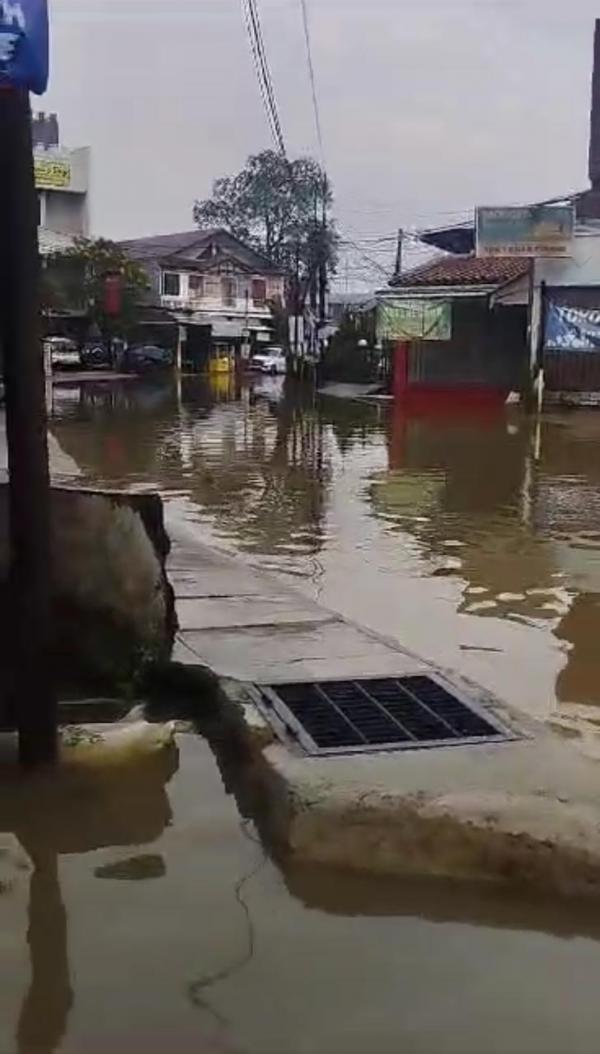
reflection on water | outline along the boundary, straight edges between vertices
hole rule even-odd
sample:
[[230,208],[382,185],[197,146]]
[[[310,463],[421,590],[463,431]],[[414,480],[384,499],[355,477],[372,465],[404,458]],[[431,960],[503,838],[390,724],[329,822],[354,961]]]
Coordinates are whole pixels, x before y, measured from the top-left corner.
[[64,452],[76,461],[86,481],[119,486],[154,485],[163,492],[172,514],[198,525],[203,534],[297,580],[298,585],[327,604],[399,638],[411,648],[471,675],[513,702],[541,715],[560,706],[600,704],[600,653],[594,646],[600,590],[600,415],[585,411],[546,418],[537,437],[532,423],[515,409],[469,415],[411,417],[375,406],[317,397],[271,377],[242,385],[230,380],[216,388],[185,377],[179,386],[160,383],[60,387],[55,390],[52,430]]
[[[15,830],[36,866],[29,887],[29,930],[16,909],[16,892],[0,895],[0,1033],[2,1054],[104,1054],[108,1051],[185,1054],[393,1054],[401,1050],[426,1054],[564,1054],[565,1049],[594,1054],[597,1050],[596,980],[600,966],[600,929],[593,911],[582,904],[514,896],[499,890],[434,881],[382,881],[274,864],[257,839],[259,790],[252,790],[253,768],[221,760],[220,771],[205,740],[189,734],[178,738],[180,765],[175,773],[175,758],[131,779],[50,777],[22,780],[9,768],[0,769],[1,829]],[[29,977],[19,968],[21,948],[29,948]]]
[[[13,833],[29,857],[33,870],[30,878],[27,940],[30,962],[30,982],[21,1006],[16,1033],[17,1054],[50,1054],[60,1048],[74,1000],[68,957],[67,912],[63,903],[59,878],[59,858],[66,854],[85,854],[106,846],[140,845],[158,839],[171,817],[165,786],[178,766],[174,748],[147,759],[122,775],[114,768],[108,776],[94,770],[23,777],[5,757],[0,766],[0,831]],[[155,855],[154,874],[164,874],[164,861]],[[138,869],[126,877],[137,880],[148,876]],[[102,877],[111,877],[111,865],[106,866]],[[121,863],[121,873],[112,877],[125,877]]]

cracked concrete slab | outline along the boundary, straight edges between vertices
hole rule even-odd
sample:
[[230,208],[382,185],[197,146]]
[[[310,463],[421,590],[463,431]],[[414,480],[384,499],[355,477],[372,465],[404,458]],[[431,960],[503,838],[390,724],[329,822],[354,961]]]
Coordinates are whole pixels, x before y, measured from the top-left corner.
[[341,677],[345,678],[386,675],[401,675],[422,670],[423,665],[399,651],[392,649],[384,642],[374,639],[358,628],[341,620],[333,619],[321,621],[297,622],[212,629],[179,632],[179,639],[205,663],[221,676],[265,684],[295,680]]
[[323,610],[309,611],[295,599],[281,596],[241,595],[234,596],[178,597],[177,608],[180,631],[230,629],[262,625],[269,626],[309,623],[314,624],[330,621],[332,617],[330,613]]

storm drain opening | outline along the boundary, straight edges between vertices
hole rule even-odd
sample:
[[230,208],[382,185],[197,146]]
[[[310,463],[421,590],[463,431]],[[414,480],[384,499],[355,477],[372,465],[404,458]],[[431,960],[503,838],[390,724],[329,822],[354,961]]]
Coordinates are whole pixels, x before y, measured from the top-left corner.
[[308,754],[331,754],[399,750],[438,746],[499,742],[515,738],[514,734],[474,701],[460,698],[433,676],[412,675],[397,678],[387,677],[366,679],[294,683],[260,686],[259,690],[264,705],[273,710],[289,735],[298,740]]

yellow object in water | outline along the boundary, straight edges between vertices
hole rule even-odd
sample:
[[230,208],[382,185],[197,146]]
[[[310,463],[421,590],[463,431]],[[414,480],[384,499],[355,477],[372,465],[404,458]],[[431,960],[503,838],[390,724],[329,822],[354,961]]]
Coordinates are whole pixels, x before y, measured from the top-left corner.
[[231,372],[232,368],[232,359],[228,355],[209,360],[209,374],[223,374]]

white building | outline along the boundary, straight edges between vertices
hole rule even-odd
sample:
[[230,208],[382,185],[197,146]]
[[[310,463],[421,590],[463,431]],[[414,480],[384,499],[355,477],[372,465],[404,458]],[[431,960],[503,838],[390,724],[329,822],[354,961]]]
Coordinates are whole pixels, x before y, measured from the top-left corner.
[[187,331],[187,342],[190,348],[196,343],[228,345],[239,350],[242,343],[253,344],[272,341],[275,329],[274,310],[276,304],[283,306],[285,298],[285,275],[282,268],[274,264],[260,253],[222,229],[198,230],[139,239],[122,243],[122,248],[148,272],[153,303],[169,310]]
[[59,144],[59,130],[56,115],[39,113],[32,121],[35,178],[39,204],[40,248],[42,254],[60,249],[71,243],[76,236],[89,236],[89,207],[90,151],[88,147],[69,149]]

